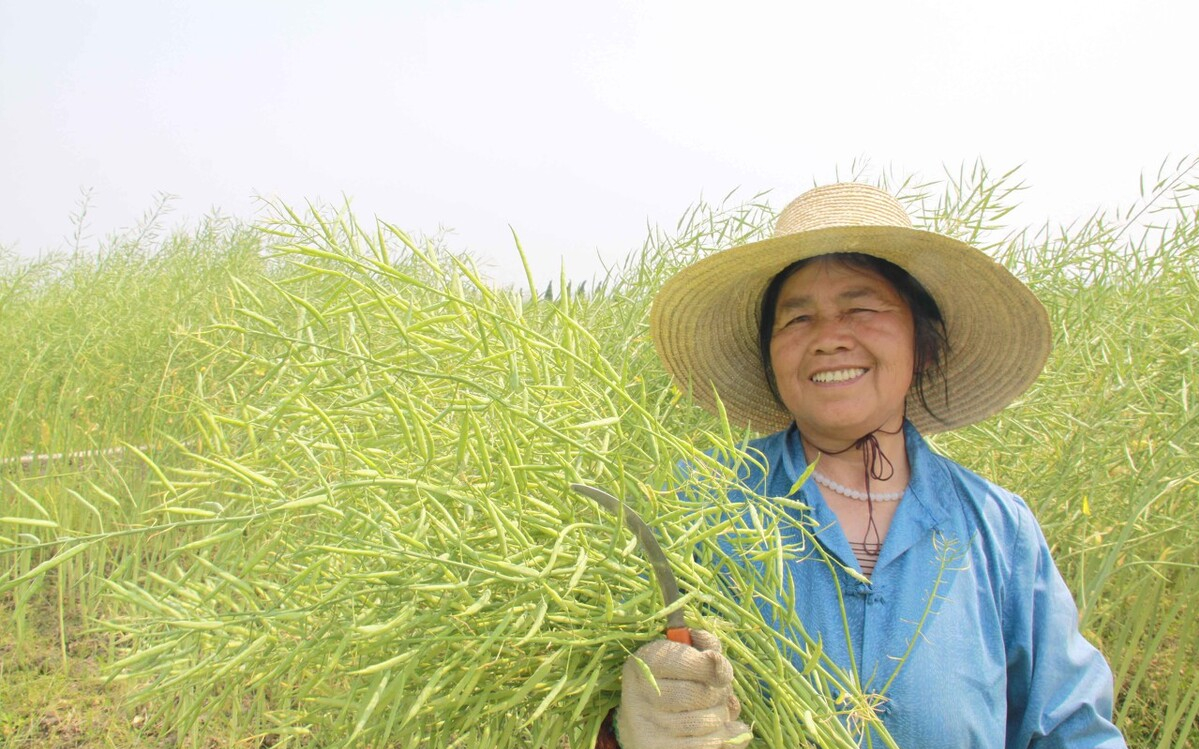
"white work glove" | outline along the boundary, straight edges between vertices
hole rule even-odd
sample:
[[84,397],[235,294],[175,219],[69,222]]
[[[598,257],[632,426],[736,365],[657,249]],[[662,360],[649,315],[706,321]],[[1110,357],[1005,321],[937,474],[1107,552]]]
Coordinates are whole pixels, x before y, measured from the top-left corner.
[[[663,639],[646,644],[626,660],[622,672],[622,695],[616,718],[617,733],[622,749],[744,749],[752,738],[749,728],[737,719],[740,713],[740,704],[732,691],[733,672],[730,662],[722,655],[720,642],[709,632],[691,629],[693,647]],[[641,659],[653,675],[657,689],[644,672],[644,668],[634,660]]]

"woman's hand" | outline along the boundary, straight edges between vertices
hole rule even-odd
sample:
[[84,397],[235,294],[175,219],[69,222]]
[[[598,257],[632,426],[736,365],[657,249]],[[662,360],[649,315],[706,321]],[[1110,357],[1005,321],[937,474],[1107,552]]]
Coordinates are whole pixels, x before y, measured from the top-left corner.
[[[622,670],[622,697],[616,720],[621,749],[743,749],[753,736],[748,727],[738,720],[740,705],[732,691],[733,672],[730,662],[722,655],[720,642],[709,632],[692,629],[693,647],[663,639],[646,644],[627,660]],[[646,667],[653,676],[652,682],[645,673]]]

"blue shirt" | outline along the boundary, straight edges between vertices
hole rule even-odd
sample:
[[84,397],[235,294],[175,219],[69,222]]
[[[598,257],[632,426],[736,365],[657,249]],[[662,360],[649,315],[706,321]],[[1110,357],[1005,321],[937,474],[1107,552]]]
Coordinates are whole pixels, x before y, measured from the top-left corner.
[[[883,722],[901,747],[1105,747],[1127,746],[1112,722],[1112,674],[1103,657],[1078,631],[1076,605],[1053,561],[1039,525],[1022,499],[931,451],[911,424],[904,424],[911,477],[889,529],[869,585],[818,559],[792,559],[787,565],[796,585],[796,613],[810,635],[822,637],[824,650],[841,668],[854,672],[867,691],[878,690],[891,679],[881,709]],[[763,497],[786,496],[807,466],[796,427],[748,443],[745,488]],[[844,535],[813,481],[807,483],[793,496],[810,507],[819,542],[833,557],[861,572]],[[844,592],[849,641],[838,600],[838,585]],[[915,635],[916,643],[903,665],[895,669]],[[934,594],[933,614],[924,615]]]

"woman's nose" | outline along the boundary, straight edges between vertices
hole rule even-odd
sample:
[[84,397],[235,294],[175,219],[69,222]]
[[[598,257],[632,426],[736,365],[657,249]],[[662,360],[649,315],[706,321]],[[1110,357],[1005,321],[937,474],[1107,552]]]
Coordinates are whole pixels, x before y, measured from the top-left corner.
[[829,353],[846,350],[852,347],[853,338],[850,334],[850,326],[844,318],[836,315],[828,316],[817,316],[813,323],[812,334],[812,349],[818,353]]

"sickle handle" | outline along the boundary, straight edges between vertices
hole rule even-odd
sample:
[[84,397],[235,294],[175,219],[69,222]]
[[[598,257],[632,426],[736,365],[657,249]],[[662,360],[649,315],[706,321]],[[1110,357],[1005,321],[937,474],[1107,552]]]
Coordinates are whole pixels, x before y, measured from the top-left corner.
[[693,644],[690,630],[686,627],[672,627],[666,629],[666,639],[690,646]]

